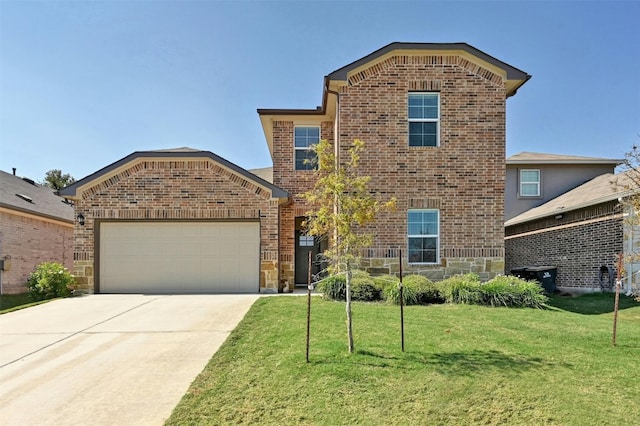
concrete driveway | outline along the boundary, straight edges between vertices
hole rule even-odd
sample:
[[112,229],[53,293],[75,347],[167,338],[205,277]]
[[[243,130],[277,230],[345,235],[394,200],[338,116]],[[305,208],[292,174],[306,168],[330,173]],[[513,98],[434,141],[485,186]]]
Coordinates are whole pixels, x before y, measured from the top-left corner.
[[5,425],[162,425],[195,378],[260,295],[91,295],[82,297],[59,300],[0,316],[0,424]]

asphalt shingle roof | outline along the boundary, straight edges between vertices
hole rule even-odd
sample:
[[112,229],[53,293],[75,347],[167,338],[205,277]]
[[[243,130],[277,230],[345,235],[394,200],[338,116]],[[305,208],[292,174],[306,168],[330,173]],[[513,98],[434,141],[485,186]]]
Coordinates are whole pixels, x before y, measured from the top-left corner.
[[0,170],[0,206],[5,208],[34,214],[40,216],[71,222],[73,222],[74,212],[73,206],[64,202],[64,198],[57,196],[51,188],[26,181],[22,178]]
[[569,211],[575,210],[602,203],[615,200],[621,197],[628,196],[631,192],[627,187],[633,184],[626,173],[613,174],[609,173],[599,176],[539,206],[526,211],[515,217],[505,222],[506,227],[515,225],[563,213]]

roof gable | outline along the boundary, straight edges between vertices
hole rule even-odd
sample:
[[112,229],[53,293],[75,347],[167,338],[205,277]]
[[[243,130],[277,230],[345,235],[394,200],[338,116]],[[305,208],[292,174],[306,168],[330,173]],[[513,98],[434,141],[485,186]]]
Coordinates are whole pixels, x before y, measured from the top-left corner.
[[[457,56],[493,73],[501,76],[505,82],[508,96],[514,95],[521,86],[532,77],[523,71],[493,57],[466,43],[417,43],[393,42],[353,62],[334,71],[327,76],[330,81],[350,81],[355,74],[388,60],[391,56],[404,55],[412,56],[417,55]],[[463,64],[465,68],[469,68],[468,64]]]
[[120,160],[113,163],[88,176],[61,190],[60,194],[72,199],[83,198],[85,192],[89,193],[99,185],[108,186],[110,178],[117,180],[118,174],[126,171],[138,163],[148,160],[171,160],[208,159],[217,165],[221,171],[226,171],[229,176],[235,176],[234,180],[240,179],[242,181],[249,182],[260,188],[269,192],[271,198],[276,198],[286,202],[290,195],[285,191],[269,182],[226,160],[209,151],[204,151],[187,148],[178,148],[169,150],[147,151],[137,151]]

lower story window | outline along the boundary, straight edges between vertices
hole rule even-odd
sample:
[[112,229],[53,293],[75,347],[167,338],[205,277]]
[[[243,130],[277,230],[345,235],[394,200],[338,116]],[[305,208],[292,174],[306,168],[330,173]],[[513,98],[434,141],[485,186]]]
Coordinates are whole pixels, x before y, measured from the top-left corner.
[[409,263],[419,263],[434,264],[439,262],[439,210],[431,209],[422,209],[418,210],[408,210],[408,259]]

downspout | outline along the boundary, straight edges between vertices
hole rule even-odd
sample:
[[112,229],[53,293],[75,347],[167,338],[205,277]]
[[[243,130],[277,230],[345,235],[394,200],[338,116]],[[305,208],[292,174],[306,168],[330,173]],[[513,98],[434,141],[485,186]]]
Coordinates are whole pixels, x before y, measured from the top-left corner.
[[[330,90],[327,83],[326,88],[327,92],[336,96],[336,109],[334,121],[334,168],[336,172],[339,170],[340,162],[340,146],[339,142],[340,136],[339,132],[340,100],[340,93],[336,91]],[[334,195],[334,201],[333,212],[336,217],[339,212],[339,204],[337,195]],[[334,241],[337,248],[338,244],[338,234],[337,227],[334,227]]]

